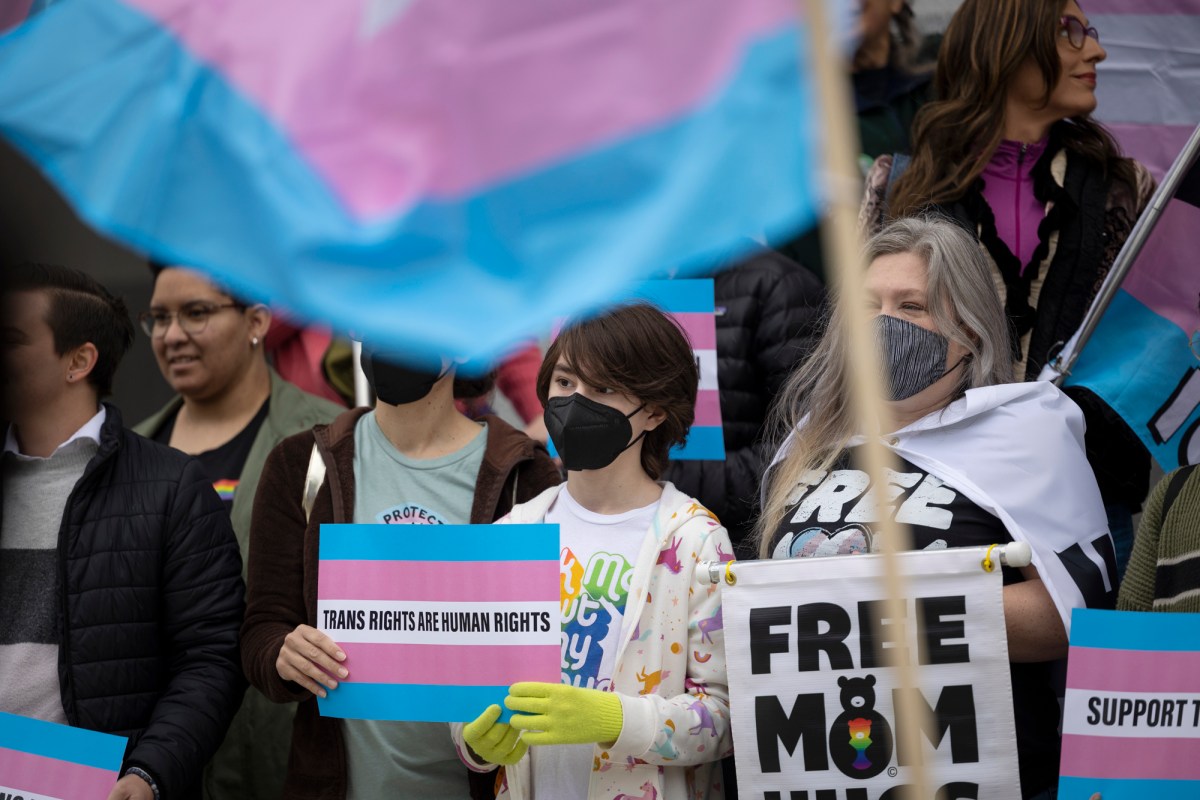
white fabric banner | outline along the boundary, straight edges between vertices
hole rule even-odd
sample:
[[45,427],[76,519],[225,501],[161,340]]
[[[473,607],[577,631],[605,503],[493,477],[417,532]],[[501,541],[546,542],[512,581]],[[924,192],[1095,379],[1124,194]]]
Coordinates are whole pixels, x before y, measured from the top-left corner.
[[[934,793],[942,800],[1016,800],[1020,798],[1012,698],[999,568],[988,574],[981,566],[986,547],[900,553],[909,593],[903,641],[897,641],[898,624],[883,617],[883,556],[865,555],[736,563],[736,585],[723,587],[723,608],[739,795],[746,800],[792,800],[826,796],[840,800],[900,800],[916,758],[924,758]],[[919,754],[897,746],[895,707],[901,690],[895,668],[884,666],[884,650],[898,649],[917,666],[919,691],[931,712],[932,728],[923,732]]]

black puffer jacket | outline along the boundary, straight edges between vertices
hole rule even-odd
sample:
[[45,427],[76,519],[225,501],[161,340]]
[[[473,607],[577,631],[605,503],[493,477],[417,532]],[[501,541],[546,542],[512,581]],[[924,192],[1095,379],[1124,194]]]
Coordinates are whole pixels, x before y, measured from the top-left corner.
[[717,337],[717,367],[726,461],[672,461],[666,476],[676,487],[700,500],[717,515],[729,532],[740,557],[754,557],[741,549],[752,528],[759,483],[769,455],[760,437],[769,406],[793,367],[809,354],[819,338],[826,290],[813,274],[775,251],[764,250],[714,275]]
[[199,797],[201,770],[218,747],[240,702],[246,684],[240,666],[238,636],[245,606],[239,550],[227,514],[197,460],[124,429],[118,410],[108,405],[99,449],[70,495],[59,534],[58,627],[61,636],[59,674],[63,707],[70,725],[130,737],[123,767],[138,766],[154,777],[164,800]]

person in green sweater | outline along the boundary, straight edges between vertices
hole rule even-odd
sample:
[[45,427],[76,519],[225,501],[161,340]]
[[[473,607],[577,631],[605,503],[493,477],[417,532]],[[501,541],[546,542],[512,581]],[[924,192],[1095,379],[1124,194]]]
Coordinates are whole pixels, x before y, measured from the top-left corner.
[[[177,394],[165,407],[133,428],[137,433],[198,458],[230,515],[244,564],[247,560],[251,514],[261,471],[270,451],[284,438],[330,421],[345,408],[303,391],[284,380],[267,364],[262,343],[271,324],[271,313],[265,306],[241,301],[197,272],[180,267],[152,265],[154,288],[150,308],[139,315],[140,324],[148,336],[161,373]],[[281,797],[292,725],[292,707],[270,703],[257,689],[250,689],[224,741],[203,775],[205,800],[276,800]]]
[[1117,605],[1118,610],[1143,611],[1200,612],[1200,473],[1191,465],[1175,470],[1158,482],[1147,500],[1133,545],[1130,561],[1118,594]]

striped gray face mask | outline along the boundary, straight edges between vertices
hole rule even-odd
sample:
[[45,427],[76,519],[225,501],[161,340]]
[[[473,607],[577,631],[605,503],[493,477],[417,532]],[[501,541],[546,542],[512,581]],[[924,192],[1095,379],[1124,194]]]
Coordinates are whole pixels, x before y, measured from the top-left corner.
[[946,369],[949,341],[946,337],[902,319],[881,314],[873,320],[875,337],[888,382],[887,399],[893,401],[904,400],[926,389],[957,366]]

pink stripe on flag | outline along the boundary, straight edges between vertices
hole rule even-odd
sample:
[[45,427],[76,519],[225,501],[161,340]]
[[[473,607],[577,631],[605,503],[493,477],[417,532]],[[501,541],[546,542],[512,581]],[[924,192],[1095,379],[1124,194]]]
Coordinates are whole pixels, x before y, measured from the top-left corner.
[[1200,0],[1086,0],[1085,13],[1089,15],[1123,14],[1152,15],[1200,15]]
[[[1134,158],[1147,167],[1157,180],[1161,181],[1166,172],[1182,151],[1194,129],[1193,125],[1152,125],[1131,123],[1105,122],[1105,126],[1117,139],[1125,155]],[[1115,114],[1117,109],[1110,109]]]
[[[558,586],[560,565],[555,561],[474,562],[410,562],[355,560],[327,560],[320,563],[318,599],[342,599],[471,602],[514,602],[558,599],[553,588]],[[552,596],[547,596],[547,587],[551,587]]]
[[1197,756],[1200,740],[1193,738],[1129,738],[1084,736],[1068,734],[1063,739],[1060,774],[1066,776],[1125,779],[1200,780],[1200,760]]
[[697,396],[693,426],[710,426],[721,427],[721,422],[719,395],[719,390],[699,390]]
[[1167,204],[1134,265],[1120,286],[1149,309],[1178,326],[1188,339],[1200,325],[1200,310],[1197,306],[1196,253],[1194,249],[1200,227],[1200,208],[1179,200],[1171,200]]
[[693,348],[697,350],[716,350],[715,316],[711,313],[695,312],[680,312],[670,314],[680,325],[688,337]]
[[211,4],[184,0],[124,0],[160,22],[268,114],[358,216],[372,218],[407,208],[424,198],[458,198],[606,144],[634,136],[685,115],[714,95],[737,69],[751,42],[796,19],[792,0],[505,0],[364,0],[297,4],[292,0],[228,0]]
[[[1200,652],[1175,652],[1120,650],[1071,646],[1069,654],[1067,688],[1106,692],[1137,692],[1190,693],[1200,691]],[[1163,669],[1168,662],[1171,669]]]
[[108,796],[119,776],[116,772],[9,749],[0,748],[0,785],[34,794],[62,798],[104,798]]
[[348,658],[344,663],[349,672],[349,681],[364,683],[395,683],[460,686],[465,685],[508,685],[520,681],[541,681],[557,683],[561,678],[560,645],[490,646],[461,646],[360,643],[340,643]]

